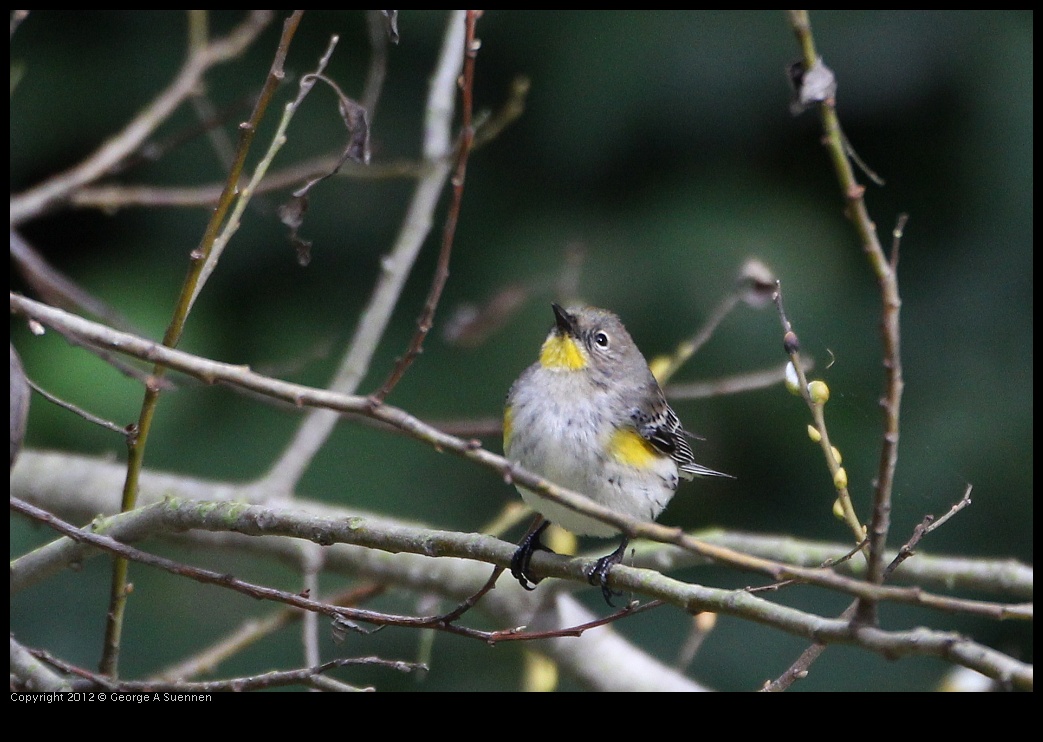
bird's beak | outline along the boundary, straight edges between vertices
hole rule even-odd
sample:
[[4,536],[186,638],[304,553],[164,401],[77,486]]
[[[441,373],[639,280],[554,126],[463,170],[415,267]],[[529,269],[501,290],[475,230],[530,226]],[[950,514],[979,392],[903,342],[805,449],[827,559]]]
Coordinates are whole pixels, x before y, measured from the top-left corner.
[[552,302],[552,306],[555,316],[556,326],[560,333],[568,335],[575,335],[576,325],[576,318],[559,305]]

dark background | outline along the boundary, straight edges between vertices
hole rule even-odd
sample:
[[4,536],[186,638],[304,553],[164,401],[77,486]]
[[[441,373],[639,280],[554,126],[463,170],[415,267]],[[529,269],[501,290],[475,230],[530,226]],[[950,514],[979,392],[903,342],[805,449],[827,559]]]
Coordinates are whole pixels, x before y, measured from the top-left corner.
[[[759,257],[781,278],[789,316],[832,393],[826,417],[848,472],[857,511],[867,520],[880,443],[880,294],[843,206],[814,112],[791,115],[786,69],[800,54],[782,11],[487,11],[479,22],[475,108],[498,109],[519,74],[532,80],[524,115],[471,158],[449,280],[426,350],[388,401],[426,420],[497,417],[509,383],[531,361],[552,319],[549,306],[570,245],[582,245],[581,299],[618,311],[646,356],[667,352],[697,329],[731,287],[744,260]],[[1004,11],[823,11],[811,13],[819,52],[838,77],[838,113],[851,144],[887,186],[868,186],[867,205],[886,245],[898,214],[909,213],[899,268],[905,391],[891,543],[898,546],[927,513],[942,515],[972,483],[974,505],[927,538],[923,552],[1032,561],[1032,13]],[[339,177],[316,188],[302,232],[314,242],[311,266],[300,269],[274,212],[285,192],[257,200],[190,318],[181,348],[312,385],[326,384],[397,232],[413,183]],[[186,21],[183,12],[33,12],[12,39],[11,188],[14,194],[75,163],[116,132],[173,79],[184,56]],[[804,432],[809,415],[797,399],[778,388],[674,405],[687,427],[706,438],[696,448],[701,462],[737,478],[684,486],[661,520],[691,528],[714,526],[845,542],[850,534],[830,513],[833,495],[826,467]],[[21,232],[53,264],[123,313],[146,335],[161,338],[208,215],[206,209],[125,209],[113,214],[66,209],[25,225]],[[517,495],[489,471],[371,428],[342,424],[302,480],[298,493],[464,531],[479,529]],[[220,389],[189,384],[160,402],[147,458],[149,468],[245,481],[260,475],[289,439],[300,417]],[[136,569],[123,658],[124,676],[147,673],[266,608],[209,588]],[[97,664],[108,581],[108,563],[95,559],[84,570],[16,596],[10,614],[16,636],[89,666]],[[423,104],[446,18],[442,11],[403,11],[373,129],[374,162],[418,157]],[[29,374],[44,387],[122,425],[136,419],[142,396],[139,387],[53,336],[34,341],[18,319],[11,331]],[[782,671],[805,645],[800,639],[733,619],[721,619],[691,672],[714,688],[748,690]],[[423,683],[378,672],[358,676],[383,688],[514,689],[522,650],[436,636],[433,669]],[[675,380],[707,379],[782,363],[780,324],[774,311],[740,307]],[[313,69],[332,32],[342,37],[328,72],[349,96],[360,96],[369,52],[361,12],[307,12],[286,64],[291,79],[276,103],[295,95],[294,79]],[[929,659],[891,662],[854,648],[831,648],[799,689],[920,689],[933,687],[949,667]],[[514,281],[533,287],[522,310],[478,348],[453,347],[441,335],[447,319],[464,303],[485,301]],[[443,206],[362,391],[374,390],[406,346],[430,282],[445,212]],[[126,457],[122,440],[34,398],[28,445]],[[953,628],[1031,662],[1031,626],[887,608],[885,626]],[[344,137],[329,90],[316,89],[295,120],[275,167],[341,147]],[[117,182],[162,185],[217,184],[222,173],[205,138],[197,136],[161,161],[120,174]],[[259,91],[278,37],[282,16],[240,62],[218,67],[208,79],[208,95],[219,109]],[[686,630],[686,617],[661,610],[619,627],[661,657],[671,658]],[[299,664],[299,642],[290,630],[282,643],[222,668],[231,674]],[[411,632],[386,630],[358,652],[411,658],[419,640]],[[685,576],[713,586],[745,586],[757,577],[706,569]],[[843,610],[843,598],[795,591],[786,601],[825,612]],[[12,518],[12,557],[49,536]],[[240,565],[242,575],[295,585],[279,567]],[[196,120],[186,108],[155,137],[176,135]],[[250,162],[265,147],[278,115],[274,106]],[[213,32],[226,31],[241,15],[216,13]],[[226,128],[247,117],[242,107]]]

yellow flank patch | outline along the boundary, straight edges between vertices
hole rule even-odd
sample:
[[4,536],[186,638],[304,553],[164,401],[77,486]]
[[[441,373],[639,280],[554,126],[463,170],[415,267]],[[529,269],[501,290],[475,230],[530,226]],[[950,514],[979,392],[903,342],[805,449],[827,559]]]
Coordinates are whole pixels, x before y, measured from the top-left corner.
[[542,366],[550,369],[581,370],[587,365],[586,358],[573,339],[566,335],[559,335],[555,334],[548,338],[542,347],[539,359]]
[[503,446],[505,452],[508,447],[509,448],[513,425],[513,408],[508,406],[504,412],[502,425],[503,429]]
[[614,432],[610,441],[609,448],[616,461],[638,468],[647,468],[657,461],[664,455],[658,451],[634,429],[624,428]]

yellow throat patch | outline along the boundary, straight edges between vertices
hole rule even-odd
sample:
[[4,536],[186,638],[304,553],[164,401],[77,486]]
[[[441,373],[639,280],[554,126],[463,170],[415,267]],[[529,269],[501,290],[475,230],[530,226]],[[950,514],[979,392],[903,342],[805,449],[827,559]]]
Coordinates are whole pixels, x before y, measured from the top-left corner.
[[580,370],[586,367],[587,361],[585,356],[572,338],[567,335],[552,334],[545,342],[541,349],[539,360],[543,367],[551,369],[572,370],[570,371]]

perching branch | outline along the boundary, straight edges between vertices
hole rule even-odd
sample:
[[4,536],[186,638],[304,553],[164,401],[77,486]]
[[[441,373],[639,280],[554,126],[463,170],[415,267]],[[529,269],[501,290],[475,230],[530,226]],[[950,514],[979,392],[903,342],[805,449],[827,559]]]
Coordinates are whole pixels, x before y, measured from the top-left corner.
[[[30,316],[44,324],[61,328],[95,344],[166,366],[211,383],[221,381],[292,402],[299,406],[318,406],[341,412],[353,412],[382,421],[406,435],[442,451],[449,452],[493,469],[509,480],[526,486],[563,505],[615,526],[628,535],[676,545],[702,557],[743,570],[768,574],[773,580],[790,579],[841,590],[854,596],[874,600],[889,599],[942,608],[954,606],[951,601],[917,591],[907,591],[844,578],[831,571],[792,567],[772,560],[753,557],[710,545],[692,538],[679,529],[626,517],[596,503],[582,495],[565,489],[520,468],[504,458],[483,449],[478,441],[461,439],[449,435],[390,405],[373,405],[369,398],[335,393],[263,377],[244,367],[207,360],[117,331],[12,294],[11,305],[13,310]],[[536,553],[533,568],[541,572],[541,565],[551,566],[551,555]],[[624,572],[615,568],[609,584],[616,588],[632,586],[617,580]],[[972,601],[959,601],[960,609],[974,610]]]
[[[107,539],[106,544],[156,535],[215,530],[239,549],[246,545],[268,548],[269,541],[250,538],[262,535],[305,539],[330,547],[326,562],[332,570],[343,564],[377,579],[396,581],[415,590],[450,590],[449,596],[463,597],[484,581],[485,571],[478,562],[466,567],[466,580],[450,579],[447,570],[466,566],[460,560],[479,560],[506,566],[510,561],[515,545],[492,538],[430,529],[313,506],[314,514],[295,507],[248,505],[240,501],[201,502],[176,498],[172,479],[165,480],[151,497],[152,503],[132,512],[96,521],[92,534],[78,537],[96,547],[94,536]],[[960,637],[924,629],[910,632],[856,631],[844,620],[828,620],[771,602],[743,590],[725,590],[684,583],[651,570],[619,566],[613,573],[613,586],[683,607],[688,612],[709,611],[739,616],[823,643],[851,643],[892,656],[919,654],[944,657],[999,678],[1023,684],[1031,681],[1031,673],[1009,658]],[[222,586],[244,590],[254,597],[274,599],[333,617],[405,627],[430,627],[490,642],[524,638],[527,632],[487,633],[433,621],[428,617],[399,617],[356,609],[345,609],[268,588],[246,585],[228,575],[212,573],[203,577]],[[81,546],[56,542],[12,563],[12,588],[23,589],[30,574],[36,580],[91,555]],[[589,560],[539,554],[542,572],[583,584]],[[509,582],[487,596],[496,600],[543,600],[552,592],[533,598]],[[876,599],[917,600],[920,590],[885,589]],[[365,553],[372,548],[397,554],[396,559],[368,559]],[[1006,615],[1017,616],[1017,607],[996,608]],[[950,607],[971,605],[968,601],[954,600]],[[413,560],[421,560],[430,566],[422,567]]]

